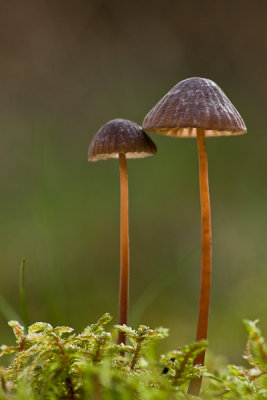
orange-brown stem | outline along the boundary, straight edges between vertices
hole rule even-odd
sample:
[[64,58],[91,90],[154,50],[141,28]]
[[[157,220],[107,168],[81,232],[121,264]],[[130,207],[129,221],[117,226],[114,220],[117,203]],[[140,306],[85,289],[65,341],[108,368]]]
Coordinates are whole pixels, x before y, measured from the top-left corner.
[[[128,182],[127,171],[126,158],[125,154],[119,153],[120,171],[120,194],[121,198],[120,223],[120,284],[119,307],[119,325],[127,324],[128,318],[129,287],[129,235],[128,212]],[[118,337],[118,344],[122,343],[126,344],[126,338],[125,333],[119,332]]]
[[[200,192],[201,209],[202,231],[202,247],[201,270],[200,297],[199,302],[199,309],[196,341],[207,338],[210,297],[211,269],[211,221],[210,202],[208,176],[208,166],[206,149],[205,136],[204,130],[198,129],[197,137],[199,160],[199,170]],[[191,380],[188,391],[192,395],[198,396],[200,391],[202,379],[200,378]],[[195,358],[194,364],[204,365],[205,355],[205,350]]]

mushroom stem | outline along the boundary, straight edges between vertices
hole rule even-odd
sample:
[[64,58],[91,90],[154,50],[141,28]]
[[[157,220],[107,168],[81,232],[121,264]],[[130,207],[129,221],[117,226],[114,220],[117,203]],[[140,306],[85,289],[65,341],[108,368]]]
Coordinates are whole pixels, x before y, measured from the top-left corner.
[[[124,153],[119,153],[120,171],[120,190],[121,208],[120,213],[121,218],[120,223],[120,284],[119,307],[119,325],[127,324],[128,316],[129,287],[129,235],[128,212],[128,181],[127,172],[126,157]],[[117,342],[125,344],[126,342],[126,337],[123,332],[119,332]]]
[[[201,209],[202,231],[202,247],[201,270],[200,297],[199,302],[199,310],[196,340],[207,339],[208,322],[210,298],[211,268],[211,222],[210,201],[208,175],[208,167],[205,138],[205,131],[199,128],[197,132],[197,137],[199,160],[199,170],[200,192]],[[192,395],[198,396],[200,391],[202,379],[200,378],[191,380],[188,391]],[[194,361],[194,365],[204,365],[205,355],[205,351],[204,351],[198,355]]]

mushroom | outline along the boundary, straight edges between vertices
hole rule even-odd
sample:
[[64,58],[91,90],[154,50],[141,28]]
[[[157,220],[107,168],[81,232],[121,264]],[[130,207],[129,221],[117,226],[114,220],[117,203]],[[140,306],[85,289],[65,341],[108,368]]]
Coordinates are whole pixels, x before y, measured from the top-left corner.
[[[175,85],[154,107],[146,116],[143,122],[142,128],[147,131],[174,137],[196,137],[198,146],[199,166],[200,196],[202,224],[202,244],[201,275],[199,308],[196,341],[207,338],[209,307],[210,301],[211,257],[211,223],[207,156],[205,138],[215,136],[224,136],[237,135],[246,133],[246,127],[243,120],[238,112],[219,86],[209,79],[194,77],[182,81]],[[189,394],[198,395],[201,387],[201,378],[191,380],[189,388]],[[194,362],[195,364],[204,365],[205,355],[203,351]]]
[[[95,135],[89,147],[88,156],[88,161],[92,161],[105,160],[109,158],[119,158],[120,172],[120,256],[120,278],[119,301],[119,325],[127,324],[128,318],[129,286],[129,240],[128,217],[128,183],[126,158],[143,158],[155,154],[157,150],[155,145],[146,133],[135,123],[131,121],[123,119],[114,119],[102,126]],[[126,343],[126,337],[124,333],[119,332],[118,339],[118,343]]]

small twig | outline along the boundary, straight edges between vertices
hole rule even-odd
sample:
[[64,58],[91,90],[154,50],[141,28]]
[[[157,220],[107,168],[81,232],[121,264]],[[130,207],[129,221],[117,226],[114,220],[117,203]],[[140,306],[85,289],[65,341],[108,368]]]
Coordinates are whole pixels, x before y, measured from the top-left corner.
[[[251,381],[253,381],[266,373],[261,367],[261,366],[254,362],[251,350],[251,337],[249,337],[246,347],[246,355],[248,363],[252,366],[259,371],[259,373],[252,376],[250,376],[244,369],[243,374]],[[264,352],[258,337],[257,335],[255,339],[256,342],[259,346],[260,351]]]
[[135,351],[134,349],[134,353],[130,366],[131,369],[135,369],[134,368],[137,362],[138,358],[142,343],[144,339],[143,337],[140,337],[137,342],[137,345]]
[[178,381],[178,380],[180,377],[188,361],[188,360],[191,356],[192,355],[192,351],[189,351],[187,355],[184,358],[180,365],[179,369],[177,370],[173,381],[174,385],[177,385]]

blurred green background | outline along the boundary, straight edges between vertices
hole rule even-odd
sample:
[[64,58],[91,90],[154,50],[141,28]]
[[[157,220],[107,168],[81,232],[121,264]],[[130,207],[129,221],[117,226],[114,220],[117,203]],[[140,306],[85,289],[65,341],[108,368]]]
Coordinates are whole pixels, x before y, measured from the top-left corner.
[[[8,343],[13,340],[5,319],[12,316],[4,302],[20,314],[19,289],[19,268],[22,257],[27,259],[25,282],[30,319],[70,325],[79,330],[109,310],[117,320],[119,264],[119,179],[118,162],[112,160],[91,164],[87,162],[88,145],[97,129],[108,120],[119,117],[133,120],[140,124],[146,114],[163,95],[180,80],[193,76],[209,77],[222,87],[247,123],[248,134],[238,137],[210,138],[207,143],[209,163],[213,237],[213,272],[209,335],[211,350],[217,354],[226,354],[231,362],[240,362],[246,339],[242,318],[260,319],[263,330],[267,336],[267,245],[266,118],[267,96],[267,27],[266,22],[267,4],[266,0],[138,1],[41,0],[9,1],[1,0],[0,5],[0,133],[1,137],[0,158],[0,307],[0,341]],[[194,340],[199,292],[200,262],[200,215],[196,140],[173,139],[152,135],[159,151],[155,157],[129,161],[131,284],[130,301],[130,323],[135,325],[140,322],[153,326],[163,325],[170,328],[170,336],[164,345],[166,350]]]

